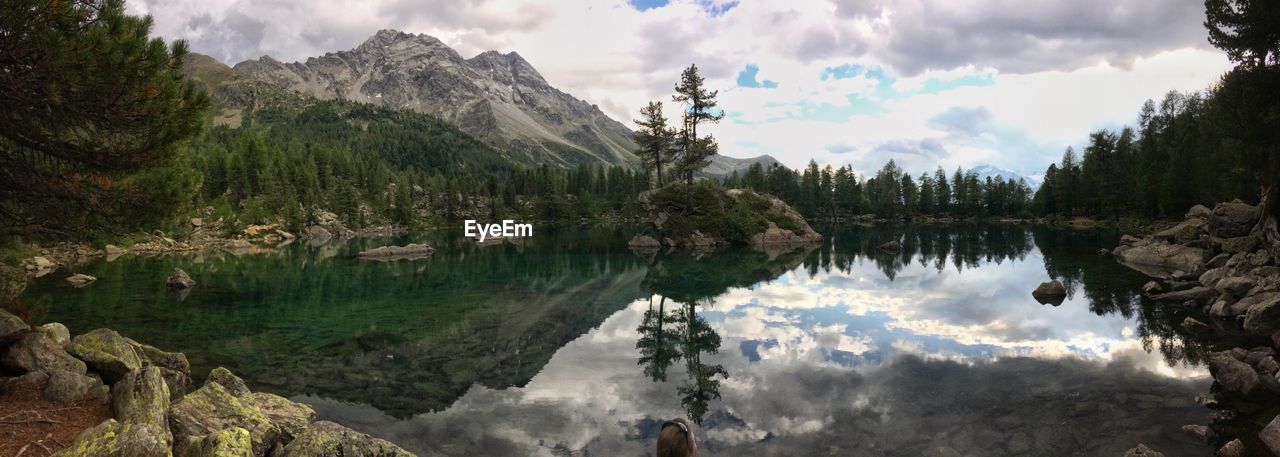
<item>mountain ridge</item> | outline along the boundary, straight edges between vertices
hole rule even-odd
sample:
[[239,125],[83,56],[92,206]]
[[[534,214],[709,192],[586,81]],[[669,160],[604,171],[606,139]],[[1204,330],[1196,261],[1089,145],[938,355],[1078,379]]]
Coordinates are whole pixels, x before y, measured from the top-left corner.
[[269,56],[243,61],[231,67],[241,76],[322,99],[339,99],[368,103],[393,109],[407,109],[430,114],[453,124],[482,141],[519,157],[521,162],[571,166],[581,162],[632,165],[637,164],[630,128],[604,114],[598,107],[551,86],[532,64],[515,52],[486,51],[467,59],[433,36],[382,29],[353,49],[328,53],[299,62],[283,63]]

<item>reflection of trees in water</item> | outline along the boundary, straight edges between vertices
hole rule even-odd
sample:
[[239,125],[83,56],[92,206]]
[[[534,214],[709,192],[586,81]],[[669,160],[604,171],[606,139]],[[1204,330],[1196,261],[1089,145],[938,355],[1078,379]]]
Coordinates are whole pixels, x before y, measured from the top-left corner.
[[[950,265],[959,271],[989,262],[1000,263],[1010,259],[1023,260],[1034,246],[1025,226],[1008,224],[953,224],[945,225],[894,226],[884,225],[838,230],[829,237],[820,254],[806,259],[806,266],[811,275],[817,274],[819,265],[826,271],[834,270],[849,273],[854,265],[864,259],[871,260],[891,281],[902,270],[914,262],[941,271]],[[892,240],[900,241],[902,248],[899,252],[889,252],[879,249],[879,245]]]

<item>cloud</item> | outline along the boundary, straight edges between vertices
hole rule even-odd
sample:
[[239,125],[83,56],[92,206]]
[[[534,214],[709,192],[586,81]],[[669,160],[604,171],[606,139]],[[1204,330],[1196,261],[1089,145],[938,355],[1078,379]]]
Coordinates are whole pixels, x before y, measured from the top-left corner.
[[928,126],[942,130],[972,135],[978,133],[980,128],[984,127],[992,120],[992,114],[986,107],[953,107],[928,120]]

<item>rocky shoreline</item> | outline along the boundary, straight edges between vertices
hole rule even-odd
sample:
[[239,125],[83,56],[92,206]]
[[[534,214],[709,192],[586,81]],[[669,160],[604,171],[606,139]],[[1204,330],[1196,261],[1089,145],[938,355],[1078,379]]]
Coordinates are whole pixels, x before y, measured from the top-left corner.
[[[60,443],[50,437],[30,436],[25,447],[35,444],[54,455],[67,457],[150,456],[224,457],[231,456],[278,457],[359,456],[393,457],[414,455],[390,443],[330,422],[317,421],[313,408],[270,393],[250,391],[242,380],[223,367],[214,369],[200,387],[193,386],[188,359],[181,353],[169,352],[132,340],[104,327],[73,337],[62,324],[50,323],[33,328],[17,316],[0,309],[0,367],[5,375],[0,381],[4,393],[22,390],[39,392],[45,402],[62,405],[109,407],[110,417],[80,433],[72,443]],[[39,414],[75,407],[28,411],[34,421],[60,423]]]
[[[1181,223],[1143,238],[1128,236],[1110,253],[1121,263],[1154,278],[1142,288],[1148,297],[1167,306],[1183,307],[1189,315],[1181,322],[1184,329],[1207,339],[1214,350],[1208,354],[1207,364],[1214,381],[1210,392],[1197,398],[1199,403],[1213,411],[1208,425],[1193,424],[1182,427],[1184,432],[1215,447],[1218,457],[1280,455],[1280,357],[1276,353],[1280,338],[1280,240],[1269,240],[1259,228],[1262,208],[1238,201],[1219,204],[1213,209],[1198,205],[1190,210]],[[1131,450],[1130,455],[1160,455],[1146,448],[1142,454]]]

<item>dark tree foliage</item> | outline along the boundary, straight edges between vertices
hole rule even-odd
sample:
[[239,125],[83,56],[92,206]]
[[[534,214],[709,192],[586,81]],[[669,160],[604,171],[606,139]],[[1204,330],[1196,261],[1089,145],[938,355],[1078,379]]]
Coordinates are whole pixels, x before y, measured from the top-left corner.
[[635,152],[641,159],[643,167],[647,170],[652,170],[658,187],[664,186],[664,182],[662,173],[663,169],[671,163],[675,152],[673,143],[676,134],[674,130],[668,126],[667,120],[662,111],[663,107],[662,103],[657,101],[651,101],[641,111],[642,118],[634,121],[641,128],[634,135],[634,140],[640,148]]
[[724,116],[724,112],[717,109],[717,91],[708,91],[705,87],[704,78],[699,74],[697,66],[692,64],[681,74],[681,81],[676,86],[673,101],[684,105],[683,126],[679,133],[679,142],[680,156],[677,168],[687,184],[692,184],[696,173],[710,163],[709,158],[718,153],[718,145],[712,136],[699,137],[697,130],[699,124],[719,122]]
[[169,46],[159,39],[150,39],[151,18],[125,15],[123,0],[38,1],[14,0],[0,3],[0,129],[0,234],[44,235],[80,233],[88,229],[107,230],[153,226],[184,200],[194,182],[194,176],[164,166],[181,148],[181,143],[199,131],[208,99],[183,77],[181,67],[187,46],[180,40]]

